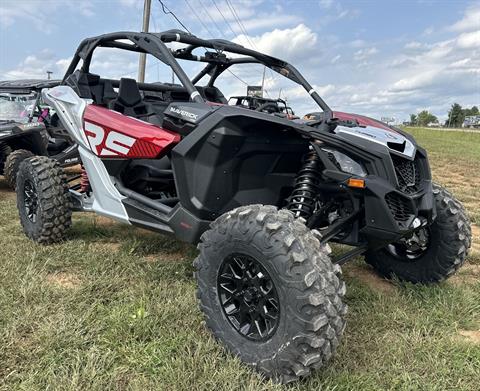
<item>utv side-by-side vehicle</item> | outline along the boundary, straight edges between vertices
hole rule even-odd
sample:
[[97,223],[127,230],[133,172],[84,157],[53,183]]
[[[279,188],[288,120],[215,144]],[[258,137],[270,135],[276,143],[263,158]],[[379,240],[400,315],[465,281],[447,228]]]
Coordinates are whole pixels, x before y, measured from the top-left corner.
[[233,96],[229,98],[228,102],[229,104],[246,108],[257,111],[271,113],[276,113],[284,116],[290,119],[297,119],[291,107],[287,105],[286,101],[280,98],[276,99],[267,98],[254,96]]
[[41,92],[42,88],[51,88],[60,84],[60,80],[13,80],[11,81],[0,81],[0,175],[4,175],[7,182],[11,187],[15,187],[16,174],[21,163],[24,159],[34,156],[48,156],[56,160],[64,167],[80,163],[76,145],[71,139],[61,124],[57,115],[42,101]]
[[[327,362],[340,343],[346,320],[345,287],[339,266],[361,254],[382,275],[416,283],[442,282],[464,263],[472,236],[465,209],[447,190],[432,182],[427,154],[408,133],[364,116],[333,112],[296,68],[284,61],[225,40],[203,39],[175,29],[160,33],[117,32],[86,39],[80,44],[60,86],[43,90],[44,100],[55,109],[71,137],[78,143],[83,172],[80,183],[69,183],[57,161],[44,156],[30,158],[22,163],[17,179],[17,201],[21,223],[27,236],[44,245],[63,240],[70,225],[72,211],[91,211],[129,224],[168,234],[197,245],[200,252],[194,263],[200,305],[208,328],[231,352],[269,378],[285,383],[307,375]],[[261,64],[303,87],[323,114],[317,120],[293,121],[281,115],[230,105],[215,83],[219,76],[235,64]],[[150,54],[171,68],[181,84],[161,83],[138,83],[132,79],[111,80],[89,72],[91,62],[100,46]],[[190,79],[177,60],[190,60],[206,64],[197,76]],[[342,243],[354,248],[333,257],[328,242]],[[173,41],[184,45],[175,51],[167,46]]]

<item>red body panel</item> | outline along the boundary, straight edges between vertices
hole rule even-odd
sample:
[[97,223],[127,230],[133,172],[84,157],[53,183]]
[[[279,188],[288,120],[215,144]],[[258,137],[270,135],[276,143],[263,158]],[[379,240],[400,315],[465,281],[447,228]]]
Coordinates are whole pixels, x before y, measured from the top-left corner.
[[85,110],[84,115],[84,130],[92,150],[97,156],[113,158],[155,158],[164,153],[181,140],[180,135],[157,126],[119,113],[96,105],[88,105]]
[[379,121],[375,120],[371,118],[356,114],[347,113],[335,111],[333,113],[333,117],[338,119],[347,121],[350,120],[357,120],[360,126],[369,126],[379,128],[393,132],[395,131],[387,125]]

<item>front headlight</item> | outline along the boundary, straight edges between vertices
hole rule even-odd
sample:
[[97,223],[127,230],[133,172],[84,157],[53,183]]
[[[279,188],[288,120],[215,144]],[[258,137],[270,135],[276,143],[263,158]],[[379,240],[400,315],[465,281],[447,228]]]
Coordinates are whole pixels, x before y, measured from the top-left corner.
[[322,148],[328,155],[330,160],[342,171],[357,176],[362,177],[366,177],[367,173],[363,166],[359,163],[349,156],[345,154],[334,149]]

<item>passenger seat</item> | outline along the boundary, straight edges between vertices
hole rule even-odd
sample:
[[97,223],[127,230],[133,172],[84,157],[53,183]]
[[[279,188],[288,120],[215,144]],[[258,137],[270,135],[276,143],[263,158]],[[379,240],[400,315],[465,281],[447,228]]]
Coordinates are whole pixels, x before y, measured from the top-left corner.
[[137,117],[145,117],[153,114],[150,106],[148,103],[144,102],[139,89],[137,83],[134,79],[125,78],[121,78],[117,98],[110,101],[109,108],[128,116]]

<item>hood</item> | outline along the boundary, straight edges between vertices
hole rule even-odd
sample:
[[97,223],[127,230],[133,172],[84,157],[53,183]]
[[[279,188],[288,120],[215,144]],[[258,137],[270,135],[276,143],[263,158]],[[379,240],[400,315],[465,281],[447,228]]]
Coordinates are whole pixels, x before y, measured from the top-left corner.
[[394,152],[410,159],[414,158],[416,151],[415,144],[394,128],[385,123],[365,116],[355,114],[333,111],[333,117],[345,122],[353,122],[359,124],[356,126],[345,126],[340,123],[333,132],[339,136],[352,141],[356,138],[362,138],[385,146]]

